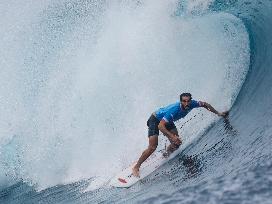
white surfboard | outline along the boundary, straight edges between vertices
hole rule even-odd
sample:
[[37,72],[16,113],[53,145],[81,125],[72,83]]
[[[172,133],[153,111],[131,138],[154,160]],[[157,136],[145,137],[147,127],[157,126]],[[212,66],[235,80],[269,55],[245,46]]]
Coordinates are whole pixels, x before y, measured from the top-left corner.
[[[160,167],[160,166],[166,162],[170,159],[170,157],[166,158],[162,155],[162,151],[158,152],[155,152],[141,165],[140,170],[140,178],[132,175],[132,167],[137,163],[135,162],[133,163],[128,167],[124,169],[109,181],[109,185],[112,186],[122,188],[127,188],[133,185],[137,182],[144,178]],[[171,157],[172,159],[172,154]]]

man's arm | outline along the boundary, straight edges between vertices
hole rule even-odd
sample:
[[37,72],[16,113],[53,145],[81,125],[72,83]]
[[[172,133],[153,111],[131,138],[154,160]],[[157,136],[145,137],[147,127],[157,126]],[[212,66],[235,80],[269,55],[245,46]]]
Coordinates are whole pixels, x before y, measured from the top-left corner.
[[173,133],[166,129],[165,124],[166,126],[166,121],[163,119],[162,119],[159,124],[158,127],[159,129],[169,140],[174,142],[175,144],[180,145],[181,143],[181,142],[177,135],[173,134]]
[[219,116],[226,117],[228,115],[228,111],[224,112],[220,113],[222,112],[219,112],[208,103],[206,102],[202,102],[203,105],[201,106],[212,112],[218,115]]

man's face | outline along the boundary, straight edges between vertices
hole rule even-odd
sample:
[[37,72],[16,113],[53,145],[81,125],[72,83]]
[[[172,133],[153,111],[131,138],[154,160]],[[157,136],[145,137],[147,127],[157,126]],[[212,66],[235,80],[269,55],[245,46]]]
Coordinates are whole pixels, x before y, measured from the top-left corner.
[[184,109],[188,109],[191,102],[191,101],[190,97],[186,96],[183,96],[181,102],[182,105]]

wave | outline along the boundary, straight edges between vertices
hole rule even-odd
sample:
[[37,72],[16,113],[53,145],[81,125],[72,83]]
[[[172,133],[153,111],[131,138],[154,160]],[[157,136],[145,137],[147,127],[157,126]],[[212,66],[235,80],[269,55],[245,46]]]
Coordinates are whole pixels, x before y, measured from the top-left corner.
[[[22,180],[37,190],[42,190],[53,186],[53,193],[56,186],[88,178],[98,178],[102,183],[138,157],[147,143],[145,121],[156,108],[178,100],[179,92],[190,91],[195,98],[207,101],[220,110],[231,109],[230,120],[231,126],[227,125],[227,132],[222,129],[224,123],[212,115],[200,110],[192,112],[189,118],[196,114],[201,113],[183,127],[184,120],[178,124],[187,147],[177,158],[159,170],[159,178],[156,173],[147,178],[144,189],[148,186],[149,190],[139,197],[129,199],[146,202],[157,199],[150,197],[151,191],[161,201],[170,199],[168,195],[177,194],[180,199],[186,191],[191,199],[196,199],[194,190],[200,193],[197,199],[210,198],[219,199],[215,194],[242,188],[235,176],[247,168],[256,167],[263,162],[265,158],[271,161],[271,153],[268,148],[270,123],[269,118],[270,68],[270,52],[271,3],[262,1],[257,2],[249,1],[180,1],[149,1],[112,2],[106,1],[67,2],[36,4],[30,1],[22,5],[1,3],[8,16],[19,11],[21,20],[17,22],[18,17],[2,23],[6,26],[2,31],[4,48],[1,54],[2,79],[1,94],[1,113],[2,117],[0,141],[0,182],[4,193],[9,191],[9,186]],[[105,189],[87,201],[116,201],[114,197],[120,198],[122,193]],[[186,165],[192,166],[196,173],[188,172]],[[132,195],[143,192],[134,187]],[[158,189],[164,189],[165,195],[161,195]],[[209,189],[209,185],[220,190]],[[164,144],[161,137],[160,145]],[[241,176],[241,180],[247,181]],[[156,177],[155,181],[150,183]]]

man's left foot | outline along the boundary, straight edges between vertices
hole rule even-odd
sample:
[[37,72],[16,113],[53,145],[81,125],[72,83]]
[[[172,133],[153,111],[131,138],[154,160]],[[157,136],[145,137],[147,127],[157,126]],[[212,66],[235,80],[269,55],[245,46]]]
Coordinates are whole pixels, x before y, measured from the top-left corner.
[[140,178],[138,177],[140,177],[139,172],[139,167],[138,169],[135,165],[132,169],[132,172],[133,176]]

